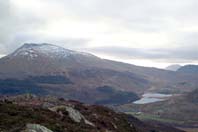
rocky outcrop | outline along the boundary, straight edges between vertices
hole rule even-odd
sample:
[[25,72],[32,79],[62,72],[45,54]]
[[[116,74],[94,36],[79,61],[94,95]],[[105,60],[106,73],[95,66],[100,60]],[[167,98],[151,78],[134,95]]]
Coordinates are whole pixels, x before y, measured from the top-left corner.
[[38,124],[28,124],[27,123],[26,128],[24,132],[54,132],[45,127]]
[[[79,111],[75,109],[70,106],[56,106],[58,107],[50,108],[50,110],[57,112],[58,112],[58,111],[61,112],[61,111],[58,110],[62,109],[60,110],[66,110],[67,111],[69,116],[74,122],[79,123],[82,121],[86,124],[94,127],[96,126],[91,122],[86,119]],[[61,115],[63,114],[61,113],[60,113]]]
[[49,97],[44,98],[42,97],[34,97],[32,98],[24,96],[24,100],[22,96],[19,97],[10,97],[12,98],[6,97],[6,101],[0,101],[0,132],[149,132],[152,130],[163,132],[182,132],[172,128],[168,126],[163,127],[163,125],[154,126],[156,123],[149,125],[146,123],[142,122],[135,118],[131,116],[121,113],[116,112],[108,108],[102,106],[94,105],[88,105],[75,101],[67,101],[62,99],[58,99]]

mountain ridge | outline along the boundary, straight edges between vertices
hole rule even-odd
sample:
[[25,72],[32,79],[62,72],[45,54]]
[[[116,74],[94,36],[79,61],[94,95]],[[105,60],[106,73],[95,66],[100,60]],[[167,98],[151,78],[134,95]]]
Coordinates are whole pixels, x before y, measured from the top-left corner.
[[194,65],[190,64],[192,65],[187,65],[183,66],[176,71],[180,73],[191,74],[197,74],[198,72],[198,65]]
[[170,65],[164,69],[172,71],[177,71],[178,69],[182,67],[182,66],[178,64],[173,64],[175,65]]
[[33,54],[33,57],[37,57],[37,54],[35,53],[38,53],[46,55],[49,57],[67,57],[71,55],[75,55],[77,54],[91,56],[95,56],[88,53],[83,52],[79,52],[63,48],[62,47],[51,44],[45,43],[38,44],[32,43],[26,43],[19,48],[13,53],[9,56],[15,56],[19,55],[28,56],[28,54],[31,58]]
[[[170,71],[154,68],[143,67],[109,60],[104,59],[85,53],[73,51],[57,46],[50,44],[30,44],[26,44],[21,47],[9,55],[0,59],[0,81],[5,83],[0,88],[0,94],[9,94],[9,89],[12,94],[32,92],[43,91],[42,93],[83,101],[86,103],[105,102],[109,102],[111,97],[118,97],[124,99],[124,103],[132,102],[143,94],[145,91],[164,92],[168,92],[172,93],[189,91],[197,85],[197,78]],[[105,91],[101,91],[97,89],[106,86],[112,89],[111,93]],[[125,94],[128,97],[123,98]],[[35,87],[37,89],[31,89]]]

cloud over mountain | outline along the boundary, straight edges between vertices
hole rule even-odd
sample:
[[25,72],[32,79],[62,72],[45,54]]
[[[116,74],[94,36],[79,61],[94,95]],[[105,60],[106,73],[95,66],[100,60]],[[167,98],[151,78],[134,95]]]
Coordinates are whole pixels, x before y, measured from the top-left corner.
[[38,42],[55,43],[68,48],[77,50],[90,51],[94,53],[102,52],[110,56],[122,58],[124,60],[130,58],[152,59],[154,61],[158,59],[168,62],[172,61],[181,62],[197,62],[197,45],[198,25],[197,27],[198,18],[196,12],[198,11],[197,7],[198,3],[196,0],[172,0],[155,0],[151,1],[143,0],[139,1],[135,0],[107,0],[87,0],[86,2],[78,0],[71,1],[69,0],[62,0],[58,1],[48,0],[43,1],[37,0],[11,0],[9,1],[0,1],[0,18],[1,16],[0,25],[1,30],[0,37],[0,54],[7,54],[15,49],[25,42]]

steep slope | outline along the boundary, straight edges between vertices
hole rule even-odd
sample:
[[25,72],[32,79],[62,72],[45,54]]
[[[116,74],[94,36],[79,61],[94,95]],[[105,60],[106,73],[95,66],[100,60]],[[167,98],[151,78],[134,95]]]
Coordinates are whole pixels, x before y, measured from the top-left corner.
[[33,130],[38,130],[38,132],[45,130],[51,132],[51,131],[56,132],[90,132],[155,132],[183,132],[181,131],[166,125],[154,123],[155,124],[148,124],[141,121],[131,116],[122,113],[118,113],[104,107],[95,105],[88,105],[75,101],[67,101],[60,99],[49,97],[39,97],[28,95],[23,96],[11,97],[2,98],[0,104],[0,130],[6,132],[14,131]]

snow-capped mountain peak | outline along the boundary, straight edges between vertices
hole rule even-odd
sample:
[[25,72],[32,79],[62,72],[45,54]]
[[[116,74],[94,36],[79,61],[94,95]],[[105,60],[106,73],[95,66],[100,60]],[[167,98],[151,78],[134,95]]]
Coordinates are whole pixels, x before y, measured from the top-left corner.
[[58,58],[56,57],[62,58],[67,57],[73,55],[93,56],[93,55],[86,53],[74,51],[63,48],[59,46],[54,45],[45,43],[39,44],[29,43],[27,43],[25,44],[14,52],[14,53],[11,54],[11,56],[22,56],[27,57],[32,59],[36,58],[40,55],[42,55],[53,58]]

